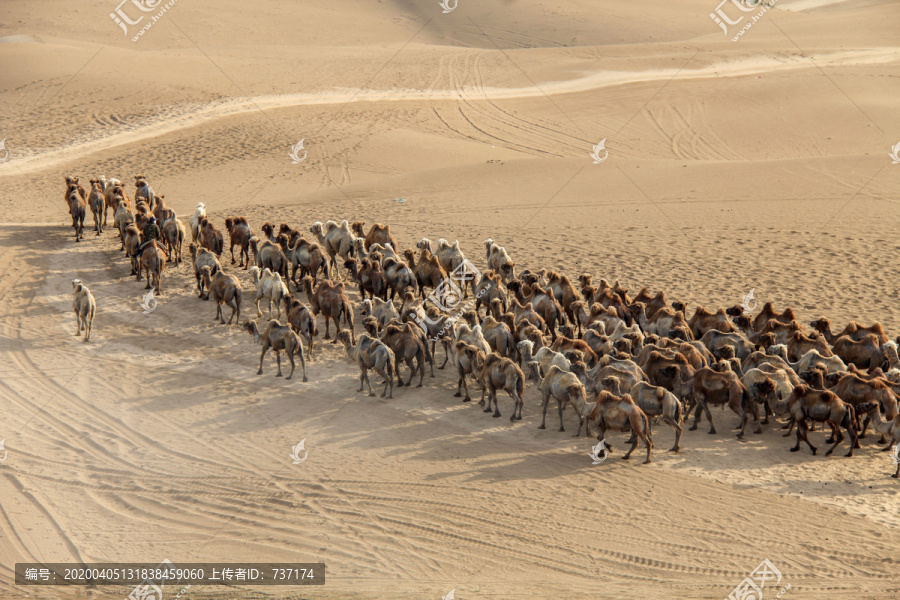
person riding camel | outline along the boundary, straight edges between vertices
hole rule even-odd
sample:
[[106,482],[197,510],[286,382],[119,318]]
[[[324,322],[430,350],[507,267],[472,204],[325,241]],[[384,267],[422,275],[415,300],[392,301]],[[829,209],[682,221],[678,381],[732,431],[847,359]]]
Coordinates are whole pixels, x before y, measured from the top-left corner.
[[153,240],[159,240],[161,236],[160,228],[156,225],[157,221],[155,217],[151,217],[149,221],[142,231],[142,243],[138,251],[139,255]]

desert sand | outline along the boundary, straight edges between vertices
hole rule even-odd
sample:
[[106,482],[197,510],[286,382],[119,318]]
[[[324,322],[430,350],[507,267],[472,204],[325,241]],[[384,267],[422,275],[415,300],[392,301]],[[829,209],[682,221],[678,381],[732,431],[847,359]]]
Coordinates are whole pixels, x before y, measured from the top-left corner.
[[[421,389],[395,388],[393,401],[356,393],[358,371],[339,347],[318,339],[307,382],[276,378],[272,356],[257,377],[259,348],[242,328],[214,323],[215,305],[198,300],[190,264],[168,265],[155,311],[141,311],[144,284],[133,281],[113,227],[97,237],[89,214],[84,240],[76,245],[63,199],[64,175],[119,177],[128,184],[141,172],[186,222],[201,201],[219,228],[234,214],[306,229],[318,219],[389,223],[404,248],[423,238],[456,240],[478,268],[486,268],[483,243],[489,236],[508,249],[519,269],[545,267],[619,281],[634,293],[645,286],[696,308],[736,305],[752,289],[758,302],[793,307],[804,324],[826,315],[836,324],[880,321],[893,339],[900,331],[897,223],[900,170],[888,154],[900,139],[898,5],[887,0],[778,0],[734,43],[710,18],[716,0],[665,2],[462,0],[446,14],[436,0],[294,2],[178,1],[135,42],[109,16],[116,2],[6,1],[0,8],[0,135],[9,154],[0,169],[0,433],[9,456],[0,464],[0,598],[125,598],[129,588],[16,587],[12,577],[16,562],[325,562],[327,584],[308,588],[194,586],[183,598],[441,598],[455,588],[455,598],[724,598],[766,558],[781,571],[782,598],[895,599],[900,593],[900,482],[889,477],[894,467],[870,435],[852,458],[787,451],[794,443],[776,426],[738,442],[732,413],[713,409],[718,434],[686,430],[680,454],[667,453],[674,433],[662,424],[654,428],[653,464],[621,460],[625,434],[611,435],[616,451],[598,466],[588,456],[594,438],[573,438],[575,416],[566,412],[566,433],[558,432],[555,406],[540,431],[540,392],[528,381],[523,421],[509,424],[510,399],[501,394],[499,420],[454,397],[456,376],[440,369]],[[99,306],[90,344],[75,336],[70,281],[76,277],[90,286]],[[226,250],[222,263],[247,289],[241,321],[254,317],[250,276],[232,266]],[[303,439],[309,459],[295,466],[288,454]],[[307,158],[295,165],[287,154],[302,138]],[[596,165],[589,153],[603,139],[609,156]],[[141,13],[130,2],[121,8],[134,19]]]

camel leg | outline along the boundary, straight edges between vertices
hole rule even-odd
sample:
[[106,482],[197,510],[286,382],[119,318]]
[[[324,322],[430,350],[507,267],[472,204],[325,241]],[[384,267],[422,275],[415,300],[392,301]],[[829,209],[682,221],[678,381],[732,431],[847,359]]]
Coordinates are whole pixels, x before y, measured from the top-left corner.
[[537,428],[542,429],[546,429],[545,425],[546,413],[548,408],[549,400],[549,393],[543,393],[542,391],[543,396],[542,401],[542,420],[541,425]]
[[239,322],[239,305],[236,301],[234,297],[227,300],[227,305],[232,309],[232,313],[230,318],[227,323],[229,326],[237,315]]
[[703,405],[705,407],[705,400],[702,402],[696,398],[693,408],[688,410],[687,415],[689,417],[692,409],[695,416],[694,421],[689,430],[693,431],[698,429],[698,425],[702,416]]
[[231,259],[231,263],[233,266],[236,262],[234,255],[233,248],[234,248],[234,244],[232,243],[230,247]]
[[[385,398],[388,390],[388,386],[392,387],[391,388],[391,393],[392,395],[393,381],[393,376],[389,377],[383,368],[375,367],[375,371],[382,376],[384,383],[384,387],[380,398]],[[374,395],[374,393],[370,395]]]
[[281,362],[281,355],[279,350],[275,350],[277,360],[278,370],[276,377],[282,377]]
[[222,303],[219,301],[217,301],[217,311],[216,316],[214,320],[218,320],[221,324],[225,324],[224,315],[223,317]]
[[558,401],[558,412],[560,423],[560,427],[558,431],[564,432],[563,418],[563,414],[566,403]]
[[268,346],[264,346],[261,353],[260,358],[260,362],[259,369],[257,373],[257,375],[262,375],[263,373],[262,364],[263,366],[263,360],[265,355],[268,350]]
[[[420,379],[419,383],[416,387],[420,388],[423,387],[424,373],[424,358],[421,354],[418,357],[418,362],[420,375]],[[410,378],[410,385],[412,380],[412,375]],[[433,362],[432,365],[433,368]]]
[[673,420],[667,417],[664,417],[664,421],[672,427],[675,431],[676,438],[674,446],[668,451],[678,453],[680,450],[680,441],[683,431],[683,427],[679,424]]
[[298,348],[297,352],[299,356],[303,375],[303,382],[308,382],[308,379],[306,371],[306,366],[305,359],[303,353],[303,347],[301,343]]
[[364,387],[365,370],[361,368],[361,371],[359,379],[360,383],[360,386],[357,392],[362,392]]
[[[493,399],[495,409],[492,418],[498,418],[502,416],[499,410],[499,401],[496,388],[491,386],[490,394]],[[515,414],[515,410],[513,416],[513,418]]]
[[[623,460],[627,460],[638,445],[639,437],[636,431],[635,433],[634,440],[630,448],[627,453],[623,456]],[[649,452],[648,457],[649,459]],[[644,436],[639,436],[642,437]]]
[[[445,346],[445,360],[443,364],[438,368],[441,370],[443,370],[447,364],[449,360],[449,351]],[[434,355],[435,349],[436,341],[433,341],[432,346],[432,355]]]
[[[834,444],[826,451],[825,455],[830,456],[836,447],[844,440],[844,436],[839,428],[835,428],[835,434],[836,440]],[[852,440],[850,446],[851,446],[850,451],[847,456],[852,456],[853,445]]]
[[898,463],[897,471],[891,477],[896,479],[900,478],[900,463]]
[[[327,315],[323,313],[323,316],[325,320],[326,325],[326,329],[325,334],[323,338],[324,340],[330,339],[330,334],[329,330],[330,326],[330,317]],[[335,336],[335,340],[331,343],[336,343],[337,339]]]
[[286,380],[290,380],[292,378],[295,367],[294,353],[294,349],[287,346],[286,345],[285,352],[291,364],[291,371],[288,377],[286,377]]
[[[704,402],[702,406],[707,417],[710,423],[710,429],[707,434],[716,434],[716,430],[714,426],[711,414],[708,403]],[[697,410],[699,415],[699,407]],[[696,425],[696,420],[695,423]]]
[[368,376],[367,369],[363,369],[363,377],[365,378],[365,382],[368,388],[370,397],[374,397],[376,395],[372,387]]
[[811,450],[813,455],[816,455],[817,449],[809,442],[807,433],[808,431],[808,426],[805,419],[797,421],[797,430],[796,434],[797,438],[797,443],[790,451],[795,452],[799,450],[799,445],[801,440],[805,441]]
[[644,436],[644,442],[647,448],[647,455],[645,460],[643,464],[650,464],[651,460],[652,440],[649,434]]

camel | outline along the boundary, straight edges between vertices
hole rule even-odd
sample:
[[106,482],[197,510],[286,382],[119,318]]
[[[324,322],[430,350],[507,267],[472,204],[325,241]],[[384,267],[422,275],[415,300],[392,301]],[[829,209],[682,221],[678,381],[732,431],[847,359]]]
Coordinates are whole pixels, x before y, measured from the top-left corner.
[[263,235],[263,239],[268,241],[272,243],[276,243],[275,227],[273,223],[267,221],[260,228]]
[[224,239],[222,234],[208,218],[202,218],[199,223],[199,234],[200,246],[206,248],[215,253],[218,258],[224,250]]
[[797,361],[810,350],[816,350],[820,355],[827,357],[834,355],[824,336],[820,335],[813,337],[806,336],[802,331],[796,331],[792,333],[787,341],[788,355],[789,360]]
[[404,385],[400,371],[400,361],[405,362],[410,369],[410,376],[406,386],[410,386],[417,369],[420,373],[420,381],[416,387],[423,387],[424,367],[426,349],[424,344],[415,330],[413,325],[409,323],[400,325],[395,322],[387,325],[382,331],[380,338],[394,353],[397,379],[400,387]]
[[318,271],[322,271],[324,277],[330,277],[329,261],[325,257],[321,247],[315,243],[311,243],[302,236],[298,235],[287,253],[288,258],[292,267],[290,279],[297,286],[296,274],[299,267],[301,279],[309,274],[313,279],[313,286],[317,285]]
[[225,223],[226,228],[229,234],[229,247],[231,255],[231,265],[236,263],[233,250],[235,245],[239,246],[239,254],[240,262],[239,267],[243,267],[246,271],[249,267],[250,261],[249,246],[250,248],[250,239],[255,235],[246,217],[240,216],[232,218],[226,218]]
[[366,333],[360,335],[357,343],[352,342],[350,333],[345,330],[337,333],[336,340],[343,344],[349,357],[355,361],[360,369],[360,386],[357,392],[362,392],[364,383],[368,386],[370,398],[376,396],[368,377],[368,370],[373,368],[383,379],[386,385],[381,395],[383,399],[390,389],[388,397],[392,400],[393,383],[396,361],[392,350],[380,340],[372,337]]
[[218,265],[213,267],[205,266],[201,269],[201,277],[205,286],[215,301],[217,310],[215,318],[222,324],[226,324],[224,319],[222,305],[223,303],[232,308],[232,313],[227,323],[229,326],[235,318],[239,323],[242,294],[242,287],[236,276],[225,274]]
[[403,294],[407,287],[412,288],[414,295],[416,291],[416,280],[415,275],[412,270],[403,262],[393,258],[387,257],[383,259],[382,264],[390,292],[390,300],[393,301],[397,293]]
[[846,335],[856,341],[861,341],[866,335],[871,334],[876,335],[879,344],[883,344],[889,340],[881,324],[876,323],[868,327],[863,326],[856,321],[850,321],[846,327],[838,334],[833,334],[831,330],[831,322],[826,318],[823,317],[814,321],[810,324],[813,328],[822,333],[828,343],[833,345],[839,338]]
[[[547,347],[539,348],[535,354],[533,351],[534,343],[529,340],[523,340],[516,345],[521,361],[523,365],[528,365],[530,370],[529,379],[536,379],[545,375],[549,370],[550,366],[554,365],[559,366],[563,371],[571,371],[571,363],[562,353],[554,351]],[[536,363],[534,367],[530,366],[532,362]]]
[[268,300],[268,308],[269,318],[272,318],[272,304],[274,303],[277,309],[277,318],[280,319],[281,311],[281,306],[284,297],[290,293],[280,274],[272,272],[269,268],[264,268],[261,273],[259,267],[254,266],[248,271],[256,287],[256,294],[255,305],[257,309],[257,317],[263,316],[259,306],[260,301],[264,298]]
[[[841,375],[837,383],[829,388],[845,402],[856,408],[867,402],[875,402],[884,412],[887,419],[893,419],[898,413],[898,400],[889,383],[883,379],[866,380],[852,373]],[[859,438],[865,438],[866,431],[868,424],[868,419],[863,426]],[[860,418],[863,411],[856,410],[856,418]]]
[[649,306],[639,302],[636,302],[631,305],[631,310],[634,317],[637,322],[644,331],[650,334],[665,335],[674,328],[681,326],[688,326],[683,313],[666,306],[660,308],[654,311],[651,318]]
[[526,322],[532,324],[543,332],[547,331],[547,325],[542,316],[536,312],[532,303],[528,302],[524,304],[519,303],[518,298],[512,297],[510,309],[514,314],[514,324],[518,327],[520,323]]
[[96,310],[96,300],[88,288],[78,279],[72,280],[73,292],[73,310],[76,317],[77,327],[75,335],[80,335],[84,330],[83,342],[89,342],[92,330],[92,325]]
[[312,279],[309,275],[300,280],[310,302],[310,306],[314,315],[322,314],[325,320],[326,326],[325,334],[323,339],[330,339],[329,329],[330,321],[334,320],[337,331],[336,337],[332,343],[337,343],[338,336],[342,332],[340,321],[342,316],[350,329],[351,343],[356,344],[353,320],[353,312],[349,299],[346,295],[343,282],[336,284],[329,280],[323,280],[313,292]]
[[[407,263],[415,276],[421,298],[425,300],[425,286],[430,287],[434,289],[433,296],[442,304],[449,301],[448,294],[450,286],[447,272],[441,266],[437,259],[428,248],[422,248],[420,255],[417,263],[413,249],[407,249],[403,253]],[[456,304],[457,300],[448,305],[451,307]]]
[[584,385],[587,393],[593,395],[603,390],[612,391],[616,393],[628,393],[632,387],[645,379],[643,372],[628,360],[605,365],[598,365],[589,371],[583,362],[577,361],[571,363],[571,371],[577,375]]
[[[829,456],[844,438],[839,428],[844,426],[850,438],[850,449],[846,456],[850,458],[857,443],[857,436],[853,425],[855,413],[853,406],[843,402],[836,393],[826,390],[814,390],[803,384],[795,387],[791,395],[785,400],[778,403],[776,411],[781,414],[787,411],[797,424],[797,441],[791,452],[799,451],[801,440],[805,441],[815,456],[817,449],[808,440],[807,432],[809,428],[806,419],[828,423],[835,433],[836,440],[831,448],[825,454]],[[858,408],[864,412],[877,407],[877,403],[865,403]]]
[[557,401],[560,423],[559,432],[565,431],[563,421],[563,413],[567,404],[571,405],[575,411],[579,422],[579,426],[575,436],[579,436],[584,421],[585,411],[587,407],[586,402],[585,387],[574,373],[562,370],[558,365],[551,365],[545,377],[537,381],[542,394],[542,422],[538,429],[546,429],[545,423],[547,410],[551,397]]
[[873,369],[882,365],[885,361],[884,355],[881,350],[878,335],[869,333],[865,335],[858,341],[847,335],[839,337],[832,345],[833,353],[848,364],[853,364],[860,368]]
[[[524,289],[521,283],[517,281],[511,281],[507,288],[514,293],[512,309],[518,315],[524,312],[528,313],[532,311],[539,316],[544,325],[549,331],[554,342],[557,334],[557,326],[565,322],[563,307],[557,302],[552,292],[543,290],[535,284]],[[528,320],[537,326],[541,326],[537,320],[529,317]],[[529,304],[532,308],[528,309]]]
[[355,229],[358,225],[357,236],[364,238],[364,245],[366,250],[369,250],[372,245],[376,243],[386,246],[389,243],[393,249],[399,248],[397,241],[390,232],[390,225],[383,225],[379,223],[373,224],[368,233],[364,235],[362,232],[363,222],[355,222],[353,225]]
[[748,357],[755,349],[754,345],[740,333],[725,333],[710,328],[702,337],[700,341],[704,345],[715,355],[716,350],[724,346],[728,346],[732,348],[736,357],[742,360]]
[[79,182],[79,176],[65,176],[66,188],[64,198],[68,204],[69,200],[69,197],[73,190],[77,192],[83,200],[87,198],[87,194],[84,187]]
[[143,199],[151,209],[153,209],[155,196],[153,189],[151,188],[143,175],[135,175],[135,184],[136,188],[134,196],[135,202],[139,200]]
[[[709,404],[726,405],[741,418],[740,432],[737,437],[742,438],[751,415],[757,424],[756,434],[761,434],[762,430],[759,421],[756,405],[750,402],[749,393],[737,375],[731,371],[725,372],[717,372],[707,366],[696,371],[689,381],[682,380],[681,385],[682,398],[689,394],[695,403],[693,407],[695,418],[690,430],[693,431],[697,429],[704,411],[710,424],[709,434],[715,434],[716,431],[709,408]],[[690,417],[690,410],[686,415]]]
[[167,206],[164,199],[164,195],[154,195],[155,204],[152,211],[159,222],[163,222],[167,219],[175,216],[175,212]]
[[646,382],[638,382],[630,389],[630,394],[635,403],[648,417],[655,416],[661,416],[664,422],[675,430],[675,442],[669,452],[680,453],[680,441],[683,431],[683,408],[681,402],[670,392],[664,388],[652,385]]
[[388,290],[387,279],[380,262],[364,258],[360,262],[356,257],[344,262],[344,266],[351,274],[353,278],[357,282],[359,289],[361,298],[365,301],[367,292],[373,299],[377,297],[387,301],[388,295]]
[[347,221],[344,220],[339,224],[333,221],[328,221],[324,224],[318,221],[311,226],[310,232],[317,236],[320,244],[329,255],[333,269],[339,280],[341,279],[336,256],[340,256],[343,260],[347,260],[352,257],[350,253],[353,245],[354,235]]
[[151,289],[151,283],[155,282],[154,286],[156,295],[161,295],[161,280],[166,262],[166,255],[160,248],[156,240],[151,240],[150,244],[145,246],[140,256],[140,268],[137,274],[137,280],[140,281],[142,277],[142,272],[146,271],[147,286],[143,289]]
[[99,237],[102,233],[101,213],[102,214],[105,202],[102,185],[98,179],[91,179],[91,190],[89,194],[87,203],[92,212],[96,231]]
[[738,330],[731,321],[723,308],[714,313],[707,312],[703,307],[697,307],[694,314],[688,322],[688,327],[693,335],[694,339],[700,339],[708,330],[717,330],[722,333],[734,333]]
[[[883,437],[889,438],[889,442],[881,451],[888,452],[900,446],[900,414],[887,421],[883,420],[877,406],[870,408],[868,413],[871,417],[875,426],[876,432],[881,433]],[[896,479],[900,477],[900,462],[898,462],[897,469],[891,477]],[[895,450],[894,457],[900,452]]]
[[[446,240],[442,238],[437,241],[436,245],[426,238],[424,238],[416,245],[420,250],[426,248],[434,254],[442,268],[449,274],[455,274],[463,275],[462,271],[468,268],[465,266],[466,258],[459,246],[458,240],[451,244]],[[474,274],[470,277],[465,277],[462,286],[464,298],[468,297],[469,287],[475,294],[475,287],[478,283]]]
[[494,352],[500,356],[506,358],[515,359],[516,355],[516,345],[513,334],[508,325],[501,321],[496,320],[492,316],[488,316],[481,324],[483,335]]
[[823,356],[816,350],[811,350],[802,356],[798,362],[789,362],[787,356],[787,346],[780,344],[776,344],[767,349],[768,354],[778,357],[796,373],[801,374],[818,365],[825,367],[828,373],[847,370],[846,366],[839,356],[831,356],[827,357]]
[[315,317],[307,307],[298,299],[293,298],[291,294],[288,294],[283,297],[288,323],[292,329],[306,340],[307,346],[308,357],[312,359],[314,337],[318,335],[318,331]]
[[573,339],[560,335],[551,345],[551,349],[555,351],[563,351],[575,349],[583,352],[588,360],[588,365],[592,366],[596,364],[598,360],[597,354],[589,347],[587,343],[582,340]]
[[192,256],[192,263],[197,283],[199,293],[198,297],[205,300],[209,299],[208,293],[204,298],[204,287],[201,276],[201,271],[204,266],[208,266],[212,271],[214,268],[222,269],[215,254],[204,248],[197,248],[196,244],[191,243],[189,248]]
[[551,270],[547,272],[546,276],[548,281],[546,288],[552,293],[553,297],[560,305],[571,322],[575,323],[575,316],[573,311],[572,304],[580,299],[580,295],[567,276],[563,275]]
[[140,254],[139,249],[141,242],[141,236],[140,232],[135,224],[131,223],[126,227],[125,234],[125,246],[126,256],[130,258],[132,268],[129,275],[134,275],[140,272]]
[[200,221],[207,218],[206,207],[205,203],[199,202],[196,207],[195,212],[190,221],[190,225],[192,236],[192,242],[196,244],[200,233]]
[[778,322],[789,324],[796,319],[794,312],[791,308],[786,308],[781,314],[775,313],[773,302],[766,302],[759,314],[753,319],[753,326],[755,330],[762,331],[768,322],[773,319]]
[[[597,438],[601,440],[605,439],[607,430],[631,431],[632,435],[632,446],[622,458],[628,460],[640,441],[644,441],[647,451],[647,455],[643,464],[649,464],[652,447],[652,442],[648,417],[628,393],[620,397],[604,390],[596,396],[585,423],[589,431],[590,422],[597,426],[599,432]],[[606,441],[607,450],[612,451],[612,445]]]
[[78,242],[83,236],[84,221],[86,214],[86,202],[84,196],[77,190],[73,189],[68,195],[69,212],[72,218],[72,225],[75,235],[75,241]]
[[248,242],[254,256],[254,262],[259,269],[269,268],[272,272],[280,274],[284,280],[288,280],[288,260],[283,250],[279,245],[266,239],[261,241],[258,237],[252,236]]
[[791,369],[780,369],[768,364],[763,364],[758,368],[748,369],[741,378],[741,382],[748,391],[750,401],[763,406],[765,416],[760,424],[769,424],[769,416],[774,412],[777,402],[782,401],[790,396],[795,386],[801,384],[800,380]]
[[262,345],[262,350],[260,356],[260,363],[257,375],[263,375],[262,363],[265,355],[270,348],[275,352],[278,366],[276,377],[282,377],[281,362],[281,352],[284,351],[291,364],[291,373],[284,379],[291,380],[295,367],[294,353],[299,356],[303,374],[303,381],[308,382],[302,342],[299,336],[288,326],[283,325],[277,320],[270,320],[264,331],[260,333],[256,320],[250,320],[243,324],[244,329],[248,331],[257,343]]
[[477,355],[484,355],[484,352],[476,346],[467,343],[461,340],[452,342],[448,335],[441,340],[445,343],[445,349],[448,354],[453,356],[453,363],[456,368],[458,379],[458,383],[457,390],[453,397],[463,397],[462,389],[465,392],[463,400],[464,403],[472,401],[468,389],[467,375],[477,381],[473,359]]
[[479,310],[481,305],[490,306],[495,298],[501,302],[502,313],[507,311],[507,298],[502,288],[504,285],[500,276],[493,271],[488,271],[483,273],[481,278],[475,286],[475,308],[476,314]]
[[502,281],[505,283],[515,279],[514,268],[515,270],[515,263],[510,258],[505,248],[496,244],[492,238],[488,238],[485,242],[486,254],[488,268],[500,274]]
[[128,204],[124,194],[118,195],[115,192],[116,188],[121,190],[121,182],[117,179],[111,179],[104,181],[102,177],[98,179],[103,187],[104,204],[103,209],[103,226],[107,226],[107,216],[110,209],[115,217],[118,205],[118,197],[121,196],[122,200]]
[[522,419],[521,413],[524,403],[523,399],[524,387],[524,375],[520,368],[511,359],[498,356],[495,352],[487,355],[471,346],[464,350],[469,354],[468,358],[472,364],[473,377],[482,383],[482,398],[479,404],[484,405],[485,392],[487,395],[487,406],[483,412],[491,412],[491,402],[494,406],[493,418],[498,418],[502,416],[499,410],[497,395],[497,390],[501,389],[507,392],[512,398],[514,402],[513,412],[510,418],[511,422]]
[[380,327],[384,327],[393,320],[401,320],[400,315],[392,302],[377,298],[363,300],[361,303],[360,312],[363,317],[374,316],[377,320]]
[[170,261],[173,253],[176,266],[182,262],[182,249],[186,234],[186,227],[178,218],[174,217],[166,219],[162,223],[161,232],[166,245],[167,257]]
[[[432,371],[431,377],[434,377],[433,370],[433,360],[437,341],[441,339],[442,335],[450,328],[451,322],[450,318],[435,307],[429,307],[425,309],[420,305],[408,309],[404,308],[401,319],[407,321],[412,320],[421,328],[427,339],[431,341]],[[445,345],[445,361],[438,369],[444,369],[450,358],[450,353]]]
[[119,199],[114,216],[114,223],[119,232],[120,239],[122,243],[120,250],[124,250],[125,246],[124,242],[125,238],[125,230],[129,224],[134,223],[134,216],[129,210],[124,200]]

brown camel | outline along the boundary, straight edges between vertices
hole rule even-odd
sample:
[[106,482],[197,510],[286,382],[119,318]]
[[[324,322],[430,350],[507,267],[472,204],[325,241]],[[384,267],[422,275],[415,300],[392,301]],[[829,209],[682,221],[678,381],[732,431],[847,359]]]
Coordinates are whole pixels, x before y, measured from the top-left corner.
[[373,369],[382,376],[385,386],[381,396],[383,399],[390,389],[388,397],[392,400],[394,374],[396,362],[392,350],[380,340],[372,337],[365,333],[361,334],[357,344],[352,343],[350,334],[346,331],[339,331],[335,338],[344,346],[348,356],[356,362],[360,369],[360,386],[357,392],[361,392],[365,383],[369,390],[369,396],[374,397],[375,395],[368,377],[368,370]]
[[256,375],[262,375],[263,371],[262,366],[265,354],[271,349],[275,351],[278,367],[276,377],[282,377],[281,362],[281,352],[284,351],[291,364],[291,373],[284,379],[291,380],[295,367],[294,353],[299,356],[303,374],[303,381],[308,382],[302,343],[299,336],[288,326],[282,325],[277,319],[269,321],[264,331],[260,333],[256,320],[251,320],[243,324],[244,329],[248,331],[257,343],[262,344],[262,350],[260,356],[260,365]]
[[166,263],[166,255],[159,247],[156,240],[151,240],[150,244],[144,248],[141,253],[140,260],[141,267],[137,274],[137,280],[140,281],[142,277],[142,272],[146,270],[147,285],[145,289],[151,289],[151,282],[155,282],[155,293],[161,296],[161,279]]
[[373,299],[376,297],[386,300],[388,299],[388,285],[385,273],[380,262],[364,258],[360,262],[356,257],[348,260],[344,262],[344,267],[349,270],[353,278],[358,283],[361,299],[365,301],[367,292]]
[[400,325],[395,321],[386,326],[381,333],[380,338],[394,353],[398,386],[403,387],[403,383],[400,371],[400,362],[405,362],[411,370],[409,380],[405,385],[410,387],[417,368],[420,373],[420,381],[416,387],[423,387],[424,368],[426,349],[416,330],[415,326],[410,323]]
[[226,324],[224,319],[222,305],[223,303],[232,308],[232,313],[227,323],[229,326],[235,318],[239,323],[242,294],[241,284],[236,276],[225,274],[218,265],[211,268],[205,265],[201,270],[201,277],[205,286],[216,303],[216,318],[222,324]]
[[337,343],[338,339],[337,335],[342,332],[340,320],[342,316],[350,329],[351,342],[355,345],[355,335],[352,306],[344,290],[344,282],[336,284],[329,280],[322,280],[314,292],[312,286],[312,279],[309,275],[302,279],[301,283],[305,289],[314,315],[322,314],[325,320],[326,328],[324,339],[330,339],[329,327],[330,321],[334,320],[337,331],[336,337],[332,343]]
[[[844,437],[839,428],[844,427],[850,438],[850,449],[846,456],[851,457],[853,453],[853,449],[857,444],[857,436],[853,425],[855,412],[852,406],[842,401],[838,395],[828,390],[814,390],[806,385],[800,385],[795,387],[790,397],[783,401],[776,403],[776,412],[780,414],[789,411],[790,415],[797,423],[797,441],[795,446],[791,448],[791,452],[799,451],[801,440],[806,442],[814,456],[817,450],[809,441],[807,434],[809,427],[806,420],[828,423],[835,433],[836,440],[831,448],[826,452],[826,456],[831,454]],[[860,410],[868,411],[878,406],[866,403],[860,406]]]
[[306,340],[308,358],[312,359],[313,345],[314,339],[318,334],[317,326],[315,317],[307,307],[300,300],[295,298],[291,294],[287,294],[282,298],[287,316],[288,323],[294,331]]
[[812,327],[824,335],[826,341],[830,344],[834,344],[837,339],[845,335],[849,336],[854,340],[859,341],[863,339],[869,334],[875,334],[880,345],[885,343],[889,340],[881,324],[876,323],[868,327],[863,326],[856,321],[850,321],[843,331],[836,335],[832,334],[830,321],[823,317],[811,323]]
[[524,403],[523,398],[525,377],[520,368],[509,358],[501,357],[495,353],[491,353],[486,357],[481,350],[473,350],[469,347],[469,360],[473,363],[473,377],[482,383],[482,398],[479,404],[483,405],[486,391],[488,396],[487,406],[483,412],[491,412],[491,405],[493,401],[494,411],[491,417],[498,418],[502,416],[499,410],[497,395],[497,390],[501,389],[507,392],[512,398],[514,402],[513,412],[510,418],[511,422],[522,419],[521,413]]
[[[545,378],[539,379],[537,383],[542,395],[542,422],[538,429],[545,429],[546,414],[551,397],[557,401],[560,424],[559,431],[564,432],[563,413],[566,405],[570,404],[575,411],[579,422],[579,426],[575,436],[579,436],[584,421],[585,413],[588,409],[584,385],[574,373],[565,371],[556,365],[551,365]],[[535,375],[539,377],[539,373]]]
[[421,298],[425,300],[425,287],[431,287],[442,302],[446,300],[448,274],[440,265],[439,261],[428,248],[422,248],[420,255],[417,263],[413,249],[407,249],[403,253],[407,263],[415,275]]
[[250,248],[250,239],[254,237],[254,233],[246,217],[240,216],[232,218],[226,218],[225,223],[226,228],[229,234],[229,247],[231,254],[231,264],[235,264],[234,249],[235,245],[239,246],[239,254],[240,262],[239,267],[243,267],[245,270],[249,267],[250,261],[249,246]]
[[86,214],[86,205],[85,197],[77,190],[73,189],[67,196],[69,211],[72,218],[72,226],[74,230],[76,242],[80,241],[83,236],[84,221]]
[[774,306],[772,302],[766,302],[761,310],[760,314],[755,317],[753,321],[754,330],[761,331],[769,321],[773,319],[784,324],[789,324],[796,319],[794,312],[791,308],[786,308],[781,314],[774,312]]
[[843,335],[834,342],[832,346],[833,352],[847,364],[853,364],[860,368],[874,369],[881,366],[885,359],[878,340],[878,335],[869,333],[865,335],[858,341],[847,335]]
[[200,246],[206,248],[215,253],[218,258],[224,250],[224,239],[222,234],[208,218],[202,218],[199,224],[199,236]]
[[[605,440],[607,430],[632,432],[632,446],[622,459],[628,459],[637,446],[639,441],[643,441],[647,449],[647,455],[643,465],[651,462],[650,458],[652,447],[652,442],[648,417],[635,403],[629,393],[619,397],[607,391],[602,391],[595,398],[586,422],[589,431],[589,423],[594,423],[599,431],[597,439]],[[605,442],[607,448],[612,451],[612,446],[609,442]]]
[[[751,415],[757,424],[756,434],[761,434],[762,430],[759,421],[756,404],[750,401],[749,393],[737,374],[731,371],[721,372],[706,367],[696,371],[693,377],[688,381],[681,381],[681,394],[683,398],[689,394],[695,403],[693,407],[695,418],[690,430],[696,430],[704,411],[710,424],[709,434],[716,434],[711,414],[709,404],[727,406],[741,418],[741,427],[737,437],[742,438]],[[690,410],[686,416],[690,417]]]

